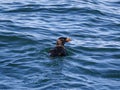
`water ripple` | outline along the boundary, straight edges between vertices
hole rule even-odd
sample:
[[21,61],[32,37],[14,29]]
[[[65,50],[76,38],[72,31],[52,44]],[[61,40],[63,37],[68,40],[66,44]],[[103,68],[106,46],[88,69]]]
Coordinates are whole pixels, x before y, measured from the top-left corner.
[[[120,79],[120,72],[119,68],[120,64],[120,31],[120,14],[119,1],[117,0],[84,0],[63,0],[59,1],[51,0],[53,1],[43,0],[39,1],[27,0],[17,0],[19,1],[11,0],[2,0],[0,4],[0,49],[0,90],[7,89],[14,90],[55,90],[99,90],[115,90],[119,90],[120,86],[119,83]],[[68,52],[68,56],[64,57],[57,57],[55,58],[49,57],[49,53],[48,53],[50,49],[55,47],[56,41],[59,36],[64,36],[72,38],[71,42],[66,44],[65,47]]]

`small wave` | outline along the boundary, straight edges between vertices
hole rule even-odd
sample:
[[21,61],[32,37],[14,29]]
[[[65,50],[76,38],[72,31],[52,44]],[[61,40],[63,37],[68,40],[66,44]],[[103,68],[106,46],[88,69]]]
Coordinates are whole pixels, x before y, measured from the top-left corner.
[[30,44],[35,43],[37,42],[33,36],[29,35],[21,34],[22,33],[8,32],[1,32],[0,35],[0,40],[4,42],[8,42],[6,43],[11,42],[17,43],[15,42],[20,43],[24,42],[25,43],[26,41],[26,45],[28,42],[29,44],[32,43]]
[[[86,40],[79,40],[75,39],[70,42],[71,46],[74,47],[78,47],[82,46],[90,48],[99,48],[97,49],[102,48],[107,49],[105,48],[112,49],[114,46],[115,49],[119,49],[120,45],[120,43],[117,41],[119,41],[119,37],[114,36],[116,35],[108,36],[106,36],[102,35],[104,36],[101,35],[102,38],[107,40],[100,40],[96,41],[98,40],[94,41],[93,38],[95,39],[96,38],[97,40],[97,37],[96,37],[92,35],[88,35],[87,37],[87,34],[85,38],[88,37]],[[108,39],[110,40],[112,41],[108,41]],[[81,34],[80,37],[82,36]],[[95,42],[92,42],[93,41]]]
[[104,48],[100,47],[102,48],[92,47],[81,47],[82,50],[94,52],[119,52],[120,50],[120,49],[116,48],[112,47],[114,48]]
[[102,74],[103,72],[102,76],[106,78],[114,78],[119,79],[120,77],[120,70],[106,70],[104,71],[103,69]]
[[69,43],[73,45],[78,45],[79,46],[85,43],[85,42],[78,40],[73,40]]
[[[35,12],[43,10],[43,9],[39,9],[29,8],[17,8],[19,9],[6,10],[3,12],[8,13],[13,13],[26,12]],[[47,10],[48,9],[46,9],[46,10]],[[44,10],[45,10],[45,9],[44,9]]]
[[8,85],[4,84],[0,84],[0,89],[11,89],[13,88]]
[[12,13],[27,12],[45,12],[50,13],[48,12],[53,13],[74,13],[72,14],[77,13],[86,13],[95,14],[104,15],[104,13],[99,10],[95,9],[92,9],[88,7],[82,7],[84,8],[76,7],[57,7],[51,6],[53,7],[49,6],[51,7],[21,7],[13,9],[9,9],[4,11],[6,13]]
[[119,0],[111,0],[106,2],[113,4],[111,5],[118,4],[119,6],[120,2]]
[[9,20],[2,20],[1,18],[0,22],[3,23],[1,22],[13,23],[13,21]]

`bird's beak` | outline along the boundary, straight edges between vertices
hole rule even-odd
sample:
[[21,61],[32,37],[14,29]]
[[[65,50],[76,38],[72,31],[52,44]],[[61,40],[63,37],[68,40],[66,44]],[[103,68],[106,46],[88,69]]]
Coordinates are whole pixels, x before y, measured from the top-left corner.
[[71,39],[69,38],[67,38],[66,41],[67,42],[71,41]]

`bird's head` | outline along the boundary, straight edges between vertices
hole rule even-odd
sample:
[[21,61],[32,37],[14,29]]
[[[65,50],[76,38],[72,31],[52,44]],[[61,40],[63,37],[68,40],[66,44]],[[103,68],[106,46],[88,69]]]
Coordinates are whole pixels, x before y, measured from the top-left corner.
[[58,39],[56,45],[59,45],[64,46],[65,43],[71,41],[71,39],[66,37],[61,37],[59,38]]

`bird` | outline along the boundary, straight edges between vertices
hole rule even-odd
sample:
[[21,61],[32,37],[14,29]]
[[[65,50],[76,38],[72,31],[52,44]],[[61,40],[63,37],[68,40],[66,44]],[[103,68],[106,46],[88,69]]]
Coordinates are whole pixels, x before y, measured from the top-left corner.
[[49,51],[51,57],[64,56],[68,55],[67,54],[67,52],[64,46],[64,45],[66,42],[70,42],[72,40],[70,38],[64,37],[60,37],[57,39],[56,46],[54,48]]

